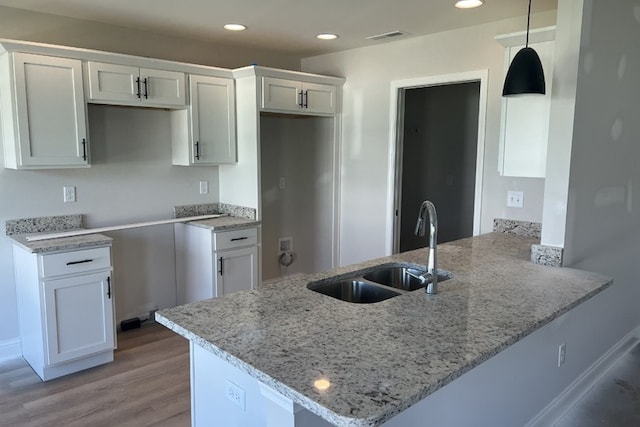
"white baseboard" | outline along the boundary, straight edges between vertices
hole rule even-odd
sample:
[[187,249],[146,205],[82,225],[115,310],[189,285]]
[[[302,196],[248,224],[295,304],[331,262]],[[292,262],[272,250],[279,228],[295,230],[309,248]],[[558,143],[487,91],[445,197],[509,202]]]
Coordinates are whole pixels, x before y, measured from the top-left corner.
[[553,425],[557,420],[586,394],[594,384],[607,370],[614,362],[634,347],[640,341],[640,326],[628,334],[585,371],[560,394],[532,419],[527,423],[525,427],[545,427]]
[[21,352],[20,339],[18,338],[2,341],[0,343],[0,362],[11,359],[19,358],[21,356]]

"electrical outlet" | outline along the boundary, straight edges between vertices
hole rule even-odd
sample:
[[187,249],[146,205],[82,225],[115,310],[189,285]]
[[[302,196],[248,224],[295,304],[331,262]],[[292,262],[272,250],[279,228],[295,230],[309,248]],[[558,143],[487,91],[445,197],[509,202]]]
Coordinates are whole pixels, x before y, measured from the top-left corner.
[[64,203],[67,203],[76,202],[76,191],[75,186],[67,186],[63,187],[63,197]]
[[208,194],[209,190],[208,185],[208,181],[200,181],[199,186],[200,195],[201,194]]
[[507,196],[507,207],[522,208],[523,206],[523,192],[519,191],[508,191]]
[[293,250],[292,245],[292,237],[283,237],[278,239],[278,251],[279,253],[290,252]]
[[229,380],[225,380],[225,393],[229,400],[230,400],[235,404],[243,411],[245,410],[245,393],[243,389],[234,383]]
[[286,182],[285,177],[280,177],[279,180],[279,189],[284,190],[286,186]]
[[562,343],[558,348],[558,367],[561,367],[562,364],[564,364],[566,355],[566,343]]

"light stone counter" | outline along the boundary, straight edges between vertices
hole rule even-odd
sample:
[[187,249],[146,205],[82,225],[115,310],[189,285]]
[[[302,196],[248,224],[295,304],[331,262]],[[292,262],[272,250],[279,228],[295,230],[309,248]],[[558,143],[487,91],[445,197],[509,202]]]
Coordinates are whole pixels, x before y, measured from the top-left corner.
[[255,226],[260,225],[260,221],[230,216],[222,217],[204,220],[186,222],[186,224],[202,228],[209,229],[213,231],[218,231],[239,228]]
[[7,236],[20,246],[32,253],[44,253],[62,251],[69,251],[77,249],[82,249],[100,246],[110,245],[113,239],[98,233],[94,234],[85,235],[35,241],[26,241],[27,235],[11,235]]
[[[439,284],[439,294],[427,297],[422,288],[375,304],[355,304],[341,301],[307,289],[307,283],[336,276],[343,276],[387,262],[425,263],[427,250],[418,250],[313,275],[299,276],[219,299],[208,300],[160,311],[155,315],[159,322],[267,385],[296,403],[338,426],[378,426],[534,331],[611,285],[611,280],[598,274],[564,268],[546,267],[529,262],[529,249],[535,239],[503,233],[492,233],[441,245],[438,249],[439,268],[451,271],[455,277]],[[329,379],[331,386],[322,392],[314,388],[314,380]]]

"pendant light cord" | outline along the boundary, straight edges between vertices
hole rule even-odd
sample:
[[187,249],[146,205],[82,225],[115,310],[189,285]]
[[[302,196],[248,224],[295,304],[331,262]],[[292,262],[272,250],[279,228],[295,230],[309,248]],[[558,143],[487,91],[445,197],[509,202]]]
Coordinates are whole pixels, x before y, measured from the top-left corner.
[[527,23],[526,39],[526,43],[525,47],[528,47],[529,37],[530,18],[531,12],[531,0],[529,0],[528,12]]

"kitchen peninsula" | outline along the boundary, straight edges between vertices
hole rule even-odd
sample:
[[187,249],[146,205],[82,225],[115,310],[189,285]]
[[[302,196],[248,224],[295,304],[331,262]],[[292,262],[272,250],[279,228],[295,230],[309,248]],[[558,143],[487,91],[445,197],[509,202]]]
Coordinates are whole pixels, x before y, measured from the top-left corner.
[[[536,387],[531,377],[541,362],[536,359],[540,332],[553,327],[547,336],[563,329],[554,323],[612,284],[611,279],[597,274],[565,268],[546,267],[529,262],[529,248],[535,239],[502,233],[491,233],[438,246],[439,268],[453,272],[453,277],[439,285],[439,294],[428,297],[422,288],[373,304],[352,304],[307,289],[307,283],[330,278],[354,276],[381,264],[393,262],[423,264],[427,257],[425,248],[312,275],[291,277],[253,290],[160,311],[155,315],[159,322],[191,341],[192,421],[195,425],[289,426],[379,426],[442,425],[437,419],[460,419],[459,414],[467,410],[469,417],[480,417],[464,400],[471,395],[485,411],[509,411],[509,402],[495,401],[493,407],[480,403],[502,384],[495,372],[514,378],[519,387]],[[465,387],[452,398],[445,392],[460,383]],[[516,396],[522,391],[514,388],[498,391]],[[551,348],[551,367],[554,363],[556,348]],[[476,418],[478,426],[483,424],[483,418]],[[519,369],[514,376],[508,370]]]

